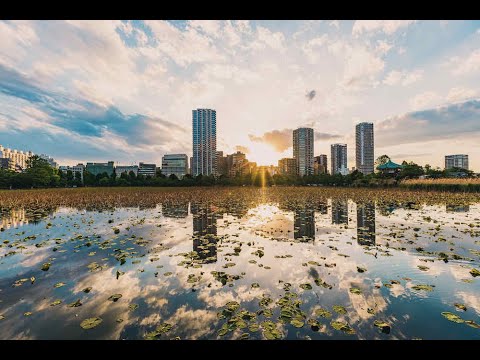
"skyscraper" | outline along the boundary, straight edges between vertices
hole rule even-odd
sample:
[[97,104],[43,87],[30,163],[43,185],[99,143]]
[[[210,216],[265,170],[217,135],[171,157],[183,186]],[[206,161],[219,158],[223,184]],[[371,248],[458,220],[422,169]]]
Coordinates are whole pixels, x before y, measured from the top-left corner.
[[360,172],[366,175],[370,174],[374,172],[374,136],[373,123],[364,122],[356,125],[356,169]]
[[314,160],[314,174],[317,175],[321,174],[325,174],[328,172],[327,159],[327,155],[323,154],[320,155],[315,157]]
[[343,175],[348,175],[347,158],[347,144],[331,144],[331,176],[339,173]]
[[457,155],[446,155],[445,158],[445,169],[458,168],[460,168],[468,170],[469,166],[468,161],[468,155],[463,154],[459,154]]
[[296,172],[298,176],[310,175],[314,173],[314,132],[312,128],[299,128],[293,131],[293,156],[296,161]]
[[217,154],[216,149],[216,111],[211,109],[197,109],[192,111],[193,144],[193,162],[192,166],[193,176],[201,175],[216,175],[216,158]]

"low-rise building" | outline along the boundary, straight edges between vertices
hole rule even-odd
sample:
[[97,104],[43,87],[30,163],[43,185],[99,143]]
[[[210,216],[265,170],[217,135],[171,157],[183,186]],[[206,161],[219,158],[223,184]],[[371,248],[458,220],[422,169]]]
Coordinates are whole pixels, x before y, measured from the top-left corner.
[[133,172],[137,177],[138,173],[138,169],[139,169],[138,165],[117,165],[115,168],[116,179],[120,177],[122,173],[127,173],[125,174],[130,175],[130,172]]
[[54,159],[54,158],[48,155],[44,154],[40,154],[39,157],[45,160],[49,163],[49,165],[55,168],[58,168],[58,164]]
[[0,147],[0,158],[6,158],[11,159],[13,163],[13,167],[17,170],[18,169],[22,170],[26,169],[27,165],[27,162],[30,157],[34,155],[31,151],[26,152],[8,148],[4,148],[1,144]]
[[88,172],[96,176],[97,175],[105,173],[109,176],[111,177],[113,175],[114,169],[114,163],[113,161],[109,161],[106,163],[87,162],[86,169]]
[[446,155],[445,158],[445,169],[458,168],[460,168],[468,170],[469,166],[468,155],[464,154],[459,154],[455,155]]
[[161,172],[167,177],[173,174],[178,178],[181,179],[188,173],[188,156],[185,154],[165,154],[162,158],[162,167]]
[[138,175],[148,176],[155,177],[156,173],[156,164],[152,163],[149,164],[147,163],[140,162],[139,164],[138,171]]
[[13,160],[9,158],[0,158],[0,168],[2,169],[14,171],[17,169]]
[[315,175],[324,174],[328,173],[327,160],[327,155],[323,154],[314,157],[314,173]]
[[74,178],[74,179],[78,178],[77,174],[79,174],[80,179],[83,184],[83,173],[85,169],[85,165],[84,165],[81,163],[78,164],[74,166],[59,166],[59,170],[65,173],[67,173],[69,170],[72,171]]

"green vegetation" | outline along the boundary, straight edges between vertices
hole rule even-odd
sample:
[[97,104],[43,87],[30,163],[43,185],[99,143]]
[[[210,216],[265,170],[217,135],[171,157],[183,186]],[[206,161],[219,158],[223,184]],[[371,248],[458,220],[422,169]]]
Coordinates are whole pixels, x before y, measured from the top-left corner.
[[[14,189],[27,188],[90,187],[126,187],[130,186],[155,187],[222,186],[255,186],[259,187],[278,186],[323,186],[346,187],[370,187],[374,188],[399,186],[410,189],[449,191],[480,192],[480,179],[473,178],[473,172],[463,169],[451,169],[442,171],[438,169],[432,169],[429,165],[421,166],[412,162],[408,163],[404,161],[401,169],[392,173],[377,172],[366,176],[357,170],[347,175],[336,174],[332,175],[328,174],[308,175],[301,177],[289,175],[276,174],[272,176],[269,172],[257,171],[250,174],[229,177],[222,175],[217,177],[200,175],[193,177],[188,174],[182,179],[178,179],[175,175],[165,176],[159,169],[154,176],[137,175],[133,172],[123,173],[118,176],[114,173],[110,176],[106,173],[94,175],[85,170],[83,177],[83,184],[80,173],[73,174],[70,170],[65,173],[50,166],[47,161],[35,155],[30,158],[24,172],[18,173],[10,170],[0,169],[0,188]],[[384,164],[391,159],[386,155],[382,155],[375,162],[376,166]],[[428,177],[428,179],[419,179],[420,176]]]

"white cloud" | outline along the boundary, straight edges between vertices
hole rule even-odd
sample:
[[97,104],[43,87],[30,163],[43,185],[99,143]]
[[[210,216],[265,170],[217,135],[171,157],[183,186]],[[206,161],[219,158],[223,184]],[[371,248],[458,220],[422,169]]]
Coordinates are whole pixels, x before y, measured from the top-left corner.
[[352,35],[359,35],[365,32],[366,33],[382,32],[386,34],[390,35],[394,33],[398,30],[402,28],[407,27],[416,22],[413,20],[357,20],[354,24],[352,30]]
[[409,72],[405,70],[400,71],[396,70],[391,70],[388,74],[383,81],[384,84],[389,85],[398,85],[407,86],[412,84],[416,82],[421,79],[422,79],[423,75],[423,70],[416,70]]
[[347,52],[347,56],[345,60],[344,77],[344,84],[348,87],[358,89],[369,86],[375,86],[376,77],[383,71],[385,64],[383,60],[364,47],[360,46],[350,48]]
[[334,27],[338,29],[340,28],[340,24],[339,20],[332,20],[334,21],[330,21],[329,24],[329,25]]
[[479,71],[480,69],[480,49],[477,49],[465,57],[460,57],[456,56],[450,59],[450,63],[452,70],[453,75],[463,75]]
[[432,91],[427,91],[422,93],[415,96],[410,102],[411,108],[414,110],[419,110],[434,106],[434,105],[438,105],[438,104],[442,99],[442,97],[438,94]]
[[447,102],[456,102],[469,99],[474,97],[478,94],[476,90],[462,87],[455,87],[451,89],[450,90],[446,98]]
[[376,49],[375,49],[378,54],[383,55],[387,54],[393,47],[393,45],[392,44],[387,42],[388,41],[380,40],[376,42],[378,43],[377,44]]

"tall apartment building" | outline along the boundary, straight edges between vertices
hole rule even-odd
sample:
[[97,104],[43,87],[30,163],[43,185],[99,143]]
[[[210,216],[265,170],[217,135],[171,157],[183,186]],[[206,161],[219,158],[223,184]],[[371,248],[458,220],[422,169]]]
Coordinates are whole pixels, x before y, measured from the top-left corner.
[[162,158],[162,174],[168,177],[173,174],[178,178],[181,179],[188,173],[188,156],[185,154],[165,154]]
[[0,146],[0,158],[10,159],[13,164],[12,167],[15,168],[26,169],[27,165],[27,161],[30,157],[34,155],[31,151],[26,152],[8,148],[4,148],[1,144]]
[[278,169],[280,174],[287,175],[296,175],[296,168],[297,170],[296,162],[295,158],[283,158],[278,161]]
[[333,175],[338,174],[347,175],[349,172],[347,165],[347,144],[337,144],[331,144],[331,174]]
[[152,163],[149,164],[147,163],[140,162],[139,164],[138,171],[138,175],[148,176],[155,177],[156,173],[156,164]]
[[58,164],[54,159],[54,158],[48,155],[44,154],[40,154],[39,157],[47,161],[51,167],[58,168]]
[[468,155],[463,154],[459,154],[457,155],[446,155],[445,158],[445,169],[458,168],[462,168],[468,170],[469,166],[468,161]]
[[314,160],[314,174],[316,175],[329,173],[328,172],[327,156],[326,154],[322,154],[320,155],[315,157]]
[[298,176],[310,175],[314,173],[314,132],[312,128],[299,128],[293,131],[293,156],[296,161],[296,172]]
[[192,111],[192,124],[193,146],[193,163],[192,167],[193,171],[193,176],[201,175],[217,175],[216,162],[217,153],[216,150],[216,111],[211,109],[197,109]]
[[357,202],[356,206],[357,208],[357,243],[361,245],[367,245],[374,246],[376,237],[375,232],[375,202],[367,202],[363,203]]
[[374,134],[373,123],[363,122],[356,125],[356,169],[360,172],[366,175],[370,174],[374,172]]

